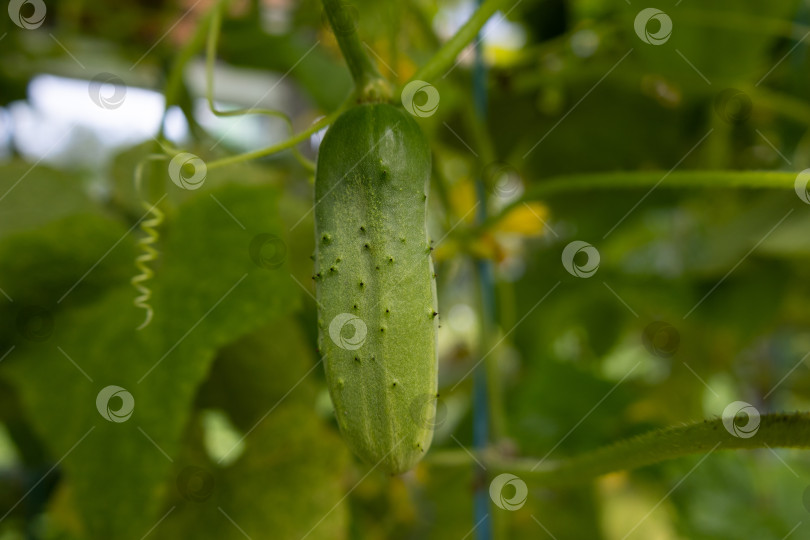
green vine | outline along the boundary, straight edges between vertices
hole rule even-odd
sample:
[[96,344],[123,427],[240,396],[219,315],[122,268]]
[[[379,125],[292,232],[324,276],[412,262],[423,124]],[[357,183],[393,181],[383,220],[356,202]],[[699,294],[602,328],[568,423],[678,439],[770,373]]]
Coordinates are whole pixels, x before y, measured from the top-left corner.
[[434,54],[432,58],[415,73],[412,78],[414,80],[433,81],[446,70],[453,66],[458,56],[467,45],[475,40],[478,33],[494,13],[508,5],[508,0],[487,0],[479,7],[465,24]]
[[[683,426],[660,429],[576,456],[559,460],[542,460],[535,458],[509,459],[491,450],[482,453],[475,457],[492,472],[509,472],[525,476],[538,484],[550,487],[582,483],[612,472],[634,469],[694,454],[704,454],[721,450],[766,448],[770,447],[799,448],[810,448],[810,412],[786,414],[767,414],[761,416],[758,430],[749,438],[735,437],[727,431],[722,419],[707,420]],[[426,458],[430,464],[450,467],[471,465],[473,459],[466,449],[433,453]]]
[[357,32],[357,22],[349,6],[341,0],[323,0],[324,9],[343,56],[347,64],[355,84],[355,93],[358,102],[367,102],[390,101],[392,96],[390,84],[379,72],[367,54]]
[[[213,9],[213,13],[209,27],[208,38],[206,48],[206,99],[210,110],[216,117],[229,117],[253,114],[259,114],[279,118],[283,120],[288,128],[292,138],[293,128],[292,121],[289,116],[282,111],[258,108],[245,108],[226,111],[221,111],[216,108],[213,97],[214,93],[214,70],[222,21],[222,15],[226,2],[219,2]],[[314,164],[299,152],[296,141],[290,147],[295,157],[301,165],[311,172],[314,172]],[[298,140],[304,140],[308,135]]]
[[493,225],[515,207],[526,202],[549,198],[556,195],[588,190],[642,189],[646,188],[667,189],[770,189],[793,190],[796,179],[796,173],[775,171],[681,171],[677,172],[657,171],[643,171],[639,172],[620,172],[562,175],[535,184],[519,199],[511,203],[487,221],[486,226]]

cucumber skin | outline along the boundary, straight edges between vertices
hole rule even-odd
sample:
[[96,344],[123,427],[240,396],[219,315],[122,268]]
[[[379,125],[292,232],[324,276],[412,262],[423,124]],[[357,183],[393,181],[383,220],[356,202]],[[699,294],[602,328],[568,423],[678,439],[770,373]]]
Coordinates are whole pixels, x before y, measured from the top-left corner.
[[[406,112],[387,104],[363,104],[346,111],[328,130],[319,148],[315,186],[315,276],[319,314],[319,348],[323,356],[327,383],[341,433],[352,450],[366,461],[396,475],[413,467],[426,453],[432,440],[437,390],[437,302],[435,282],[426,227],[427,196],[431,170],[431,157],[428,143],[417,123]],[[354,351],[339,347],[330,336],[329,327],[336,316],[345,313],[355,315],[365,323],[367,332],[364,344]],[[347,338],[353,338],[350,327],[345,332]]]

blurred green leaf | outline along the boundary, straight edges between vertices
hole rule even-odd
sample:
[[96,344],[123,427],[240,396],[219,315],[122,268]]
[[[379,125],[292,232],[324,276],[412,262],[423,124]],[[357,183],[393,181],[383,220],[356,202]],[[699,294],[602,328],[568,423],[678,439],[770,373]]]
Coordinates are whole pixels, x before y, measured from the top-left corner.
[[212,463],[188,464],[178,461],[173,495],[166,510],[169,517],[155,529],[155,537],[169,539],[189,536],[227,539],[262,538],[271,530],[273,538],[288,539],[310,538],[315,539],[346,539],[347,525],[347,505],[344,501],[344,478],[349,456],[345,446],[336,434],[324,426],[322,420],[316,417],[312,405],[294,399],[285,402],[259,423],[247,436],[245,452],[235,464],[222,470]]
[[78,175],[22,161],[16,160],[0,165],[0,200],[3,210],[0,214],[0,239],[16,232],[33,229],[72,214],[101,214],[100,210],[88,195],[82,177]]
[[[634,27],[633,23],[640,10],[638,6],[623,5],[622,28],[628,31],[628,38],[648,70],[653,70],[672,80],[677,80],[686,87],[708,91],[709,87],[703,77],[722,89],[732,84],[751,79],[758,80],[770,69],[771,62],[766,58],[769,46],[777,40],[778,34],[769,30],[773,27],[772,22],[789,19],[797,4],[796,0],[754,1],[741,4],[732,0],[716,0],[708,4],[693,5],[663,4],[655,6],[667,13],[672,22],[672,32],[665,46],[652,46],[642,42],[632,33]],[[650,21],[648,31],[656,33],[655,21]]]
[[[141,538],[159,517],[156,513],[166,490],[164,481],[171,465],[169,457],[176,452],[197,385],[203,380],[217,349],[296,306],[297,291],[283,267],[269,270],[256,265],[249,252],[250,241],[258,233],[279,233],[279,222],[272,217],[276,203],[275,189],[231,186],[212,192],[204,191],[179,209],[175,219],[162,226],[161,263],[153,280],[155,320],[143,331],[135,331],[144,314],[132,304],[135,291],[124,283],[95,302],[55,316],[53,335],[47,341],[19,347],[7,360],[7,367],[40,435],[48,442],[54,461],[60,462],[75,495],[75,502],[89,537]],[[133,395],[135,405],[131,418],[121,423],[107,421],[96,408],[97,393],[109,385],[118,385]],[[114,398],[109,410],[116,411],[122,404]],[[98,494],[99,486],[106,486],[103,498]],[[246,230],[235,222],[236,215]]]
[[[0,241],[0,285],[10,300],[0,307],[0,344],[5,350],[14,345],[22,345],[29,341],[25,327],[39,323],[43,324],[43,337],[47,339],[48,327],[62,310],[96,299],[108,289],[127,282],[133,273],[134,242],[124,225],[98,215],[85,214],[70,216],[33,230],[11,235]],[[37,322],[36,312],[42,314]]]
[[[343,503],[345,474],[350,461],[347,448],[336,432],[318,416],[315,406],[316,369],[321,365],[314,362],[311,348],[294,319],[287,317],[276,320],[221,350],[197,396],[198,407],[220,407],[235,424],[245,449],[234,464],[224,460],[239,451],[231,447],[220,459],[203,452],[200,429],[193,426],[187,433],[185,446],[174,466],[176,480],[165,507],[173,511],[156,532],[157,538],[174,538],[189,534],[222,538],[240,538],[244,532],[252,537],[261,537],[263,531],[272,530],[276,538],[300,538],[310,531],[309,538],[344,538],[347,530],[347,503]],[[259,507],[274,511],[257,511]]]

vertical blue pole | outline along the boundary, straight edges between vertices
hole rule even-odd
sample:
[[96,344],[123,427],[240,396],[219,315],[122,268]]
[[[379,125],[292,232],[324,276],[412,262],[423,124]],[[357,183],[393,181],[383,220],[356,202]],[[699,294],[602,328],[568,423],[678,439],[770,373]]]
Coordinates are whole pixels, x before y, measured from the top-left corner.
[[[475,370],[473,378],[473,445],[476,452],[486,448],[489,437],[489,409],[485,363],[481,363]],[[494,320],[494,288],[491,261],[481,259],[476,262],[479,280],[482,314],[481,343],[485,345],[489,342]],[[476,528],[476,539],[481,540],[492,540],[492,525],[489,515],[489,491],[486,471],[479,468],[475,470],[474,521]],[[482,123],[486,124],[487,105],[486,69],[483,58],[483,45],[479,32],[475,44],[475,57],[473,75],[473,87],[475,110],[476,115]],[[476,179],[476,190],[479,203],[476,219],[479,224],[483,223],[487,217],[486,204],[486,192],[480,172]],[[479,7],[483,0],[476,0]],[[479,351],[484,354],[483,347]]]

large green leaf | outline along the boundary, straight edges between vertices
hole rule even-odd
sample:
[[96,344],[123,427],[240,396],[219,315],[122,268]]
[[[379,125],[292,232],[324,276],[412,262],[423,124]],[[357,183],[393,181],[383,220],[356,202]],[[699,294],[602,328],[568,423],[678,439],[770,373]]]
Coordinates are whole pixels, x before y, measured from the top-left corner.
[[[216,408],[227,414],[240,436],[240,445],[229,442],[220,448],[219,455],[208,455],[203,451],[201,423],[192,421],[182,452],[175,462],[176,484],[164,506],[171,516],[155,531],[156,538],[176,538],[184,536],[226,538],[243,538],[240,528],[253,538],[261,538],[265,531],[273,531],[274,538],[298,539],[311,531],[308,538],[343,538],[347,530],[343,480],[349,461],[349,453],[334,428],[329,427],[317,413],[315,403],[317,364],[311,347],[294,318],[280,318],[221,350],[198,396],[198,407]],[[209,425],[206,440],[216,437],[215,428]]]
[[[265,187],[231,186],[211,192],[204,191],[179,208],[175,218],[162,226],[161,260],[152,284],[155,316],[149,328],[136,331],[145,314],[133,306],[134,290],[125,283],[92,303],[55,314],[51,339],[18,347],[4,362],[39,433],[48,443],[54,459],[61,463],[66,481],[70,484],[88,538],[140,538],[154,525],[171,463],[168,457],[176,453],[195,390],[205,376],[217,349],[297,306],[297,288],[283,267],[270,269],[257,265],[248,249],[257,234],[280,234],[276,213],[276,191]],[[110,385],[118,385],[134,396],[134,412],[123,422],[107,421],[101,414],[109,414],[102,404],[101,413],[96,409],[98,392]],[[109,401],[109,410],[114,412],[122,406],[120,396]]]
[[99,213],[84,188],[82,179],[75,175],[21,161],[13,161],[0,166],[0,238],[16,232],[35,228],[68,215],[79,213]]
[[[59,311],[98,298],[107,288],[125,283],[134,272],[134,242],[124,225],[98,215],[80,214],[60,219],[34,230],[28,230],[11,235],[0,241],[0,286],[8,297],[0,303],[0,348],[5,351],[13,345],[22,345],[30,339],[48,338],[48,327]],[[38,337],[30,335],[26,328],[41,333]],[[40,331],[34,327],[41,324]]]
[[343,503],[345,489],[343,479],[349,460],[348,452],[336,433],[327,428],[311,406],[293,399],[283,403],[257,425],[246,437],[244,454],[231,467],[223,468],[207,461],[178,459],[175,469],[175,487],[163,513],[170,512],[169,517],[154,530],[155,538],[170,539],[184,537],[228,539],[263,538],[272,530],[272,537],[280,539],[321,538],[338,539],[345,538],[347,529],[347,505]]
[[236,427],[246,432],[263,419],[276,407],[291,401],[313,405],[316,400],[316,382],[323,373],[314,357],[313,342],[308,342],[295,318],[288,318],[276,319],[259,330],[221,349],[207,379],[200,389],[198,406],[205,408],[220,408],[226,410]]

